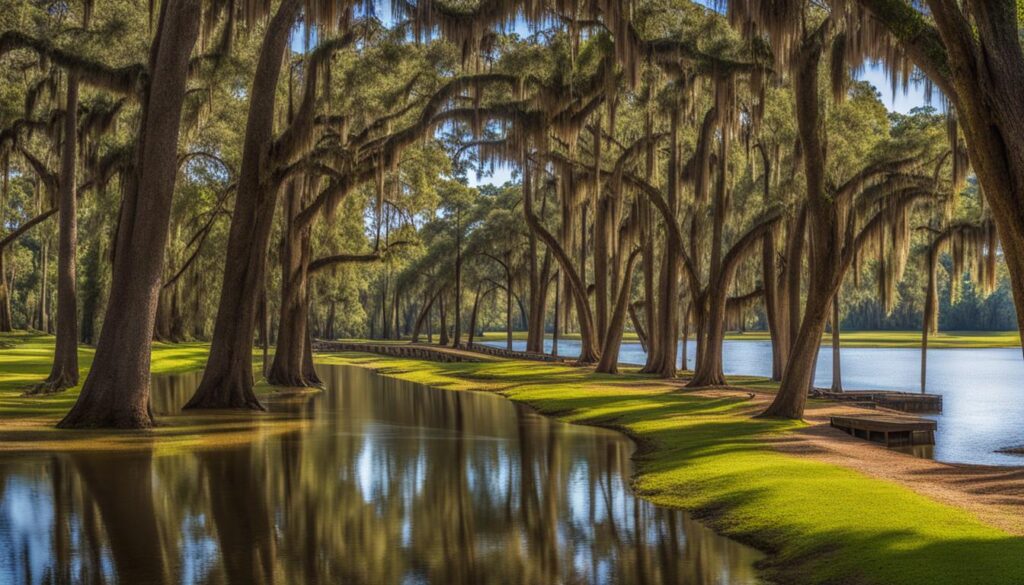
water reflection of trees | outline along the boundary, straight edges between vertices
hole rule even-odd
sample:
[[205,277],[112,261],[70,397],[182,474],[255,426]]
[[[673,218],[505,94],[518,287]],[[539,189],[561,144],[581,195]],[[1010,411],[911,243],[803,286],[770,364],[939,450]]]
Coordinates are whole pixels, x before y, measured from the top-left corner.
[[287,407],[316,421],[299,432],[259,437],[244,445],[155,456],[151,453],[70,455],[0,466],[0,522],[7,522],[8,507],[35,494],[39,504],[53,513],[49,525],[0,529],[0,555],[21,557],[21,569],[7,561],[0,574],[31,582],[216,583],[514,583],[583,582],[682,583],[753,582],[751,551],[712,534],[681,514],[658,509],[632,498],[627,485],[631,445],[612,433],[555,424],[493,397],[419,389],[356,369],[336,368],[325,372],[329,391],[304,404]]

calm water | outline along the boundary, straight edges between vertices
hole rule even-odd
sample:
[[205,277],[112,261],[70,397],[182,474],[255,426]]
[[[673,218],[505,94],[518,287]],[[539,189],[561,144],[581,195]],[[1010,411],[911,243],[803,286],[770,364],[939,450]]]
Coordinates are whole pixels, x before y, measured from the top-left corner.
[[[998,465],[1024,465],[1024,456],[997,453],[997,449],[1024,444],[1024,359],[1019,348],[1000,348],[996,349],[930,349],[928,356],[928,392],[943,395],[943,414],[928,417],[938,421],[935,447],[918,453],[946,462]],[[843,389],[894,390],[916,392],[920,390],[920,350],[912,348],[846,348],[841,350]],[[726,341],[724,347],[724,373],[766,376],[771,375],[771,347],[768,341]],[[815,383],[819,387],[830,387],[832,375],[831,348],[824,345],[820,351]],[[642,364],[647,357],[639,343],[623,343],[620,353],[620,362]],[[559,354],[574,357],[579,354],[579,341],[559,340]],[[688,368],[694,368],[695,345],[691,340],[688,350]],[[515,341],[514,349],[525,350],[525,341]],[[505,347],[504,342],[485,342],[498,347]],[[545,347],[550,352],[550,338]]]
[[[743,585],[757,583],[755,567],[761,553],[717,535],[680,512],[657,508],[633,497],[628,484],[633,443],[613,432],[552,422],[498,396],[438,390],[382,377],[357,367],[319,367],[328,388],[324,393],[272,402],[269,408],[309,420],[297,430],[281,434],[255,432],[252,441],[230,447],[168,453],[78,453],[0,458],[0,583],[113,582],[127,583],[368,583],[372,584],[465,583],[667,583]],[[154,409],[168,413],[181,406],[199,381],[198,374],[154,379]]]

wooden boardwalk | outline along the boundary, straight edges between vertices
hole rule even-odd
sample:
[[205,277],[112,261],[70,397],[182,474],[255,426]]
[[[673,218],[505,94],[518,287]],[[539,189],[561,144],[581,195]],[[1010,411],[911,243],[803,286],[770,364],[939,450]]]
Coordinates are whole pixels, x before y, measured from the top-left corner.
[[385,342],[335,341],[316,340],[312,345],[315,352],[334,352],[351,351],[364,352],[397,357],[420,359],[439,362],[469,362],[492,361],[496,359],[513,359],[565,364],[573,364],[571,359],[551,355],[509,350],[475,343],[466,345],[457,349],[451,347],[401,341]]
[[446,363],[459,362],[471,362],[492,361],[496,358],[474,352],[446,347],[421,344],[413,344],[406,342],[381,343],[365,342],[324,341],[314,341],[313,350],[317,352],[344,352],[348,351],[372,353],[394,357],[417,359]]
[[851,402],[878,406],[903,412],[922,413],[941,413],[943,404],[942,395],[874,390],[865,390],[834,392],[823,390],[814,391],[814,397],[843,402]]
[[924,444],[934,444],[934,435],[937,425],[935,421],[923,418],[902,416],[893,414],[875,413],[863,415],[835,415],[831,417],[831,426],[837,428],[854,436],[872,441],[884,443],[887,447]]

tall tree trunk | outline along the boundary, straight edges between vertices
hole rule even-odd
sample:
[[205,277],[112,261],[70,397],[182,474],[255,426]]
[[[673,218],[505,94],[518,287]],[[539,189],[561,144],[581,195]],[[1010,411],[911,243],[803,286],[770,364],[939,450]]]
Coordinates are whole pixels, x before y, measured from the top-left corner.
[[146,428],[153,424],[149,401],[150,379],[150,353],[157,299],[163,272],[163,258],[167,243],[171,205],[177,170],[177,145],[191,53],[198,36],[201,5],[200,0],[167,0],[161,4],[157,35],[151,51],[148,88],[144,96],[134,169],[122,201],[108,308],[91,368],[75,406],[58,425],[63,428],[92,427]]
[[[764,305],[772,352],[772,369],[771,380],[776,381],[781,380],[783,367],[784,338],[780,321],[779,308],[779,302],[778,271],[776,263],[775,230],[771,230],[762,237],[762,284],[764,291]],[[771,159],[766,148],[763,144],[759,144],[758,149],[762,156],[763,170],[763,201],[766,206],[771,205],[771,180],[772,170]]]
[[[0,248],[0,332],[9,332],[13,330],[13,324],[7,271],[5,267],[6,248]],[[9,176],[10,172],[9,157],[4,155],[2,162],[4,166],[0,196],[0,223],[5,222],[9,189]]]
[[630,284],[634,267],[639,250],[634,250],[628,257],[623,275],[623,280],[605,336],[600,360],[595,370],[596,372],[614,374],[618,372],[618,357],[624,330],[625,321],[631,290]]
[[491,291],[489,290],[482,294],[481,294],[479,285],[478,284],[474,297],[474,301],[471,312],[469,327],[467,334],[468,338],[467,345],[472,346],[477,327],[477,322],[478,310],[481,299]]
[[308,342],[310,293],[308,283],[308,270],[311,242],[308,228],[296,225],[295,219],[302,207],[302,200],[292,181],[286,189],[286,207],[287,219],[281,254],[281,290],[278,337],[273,362],[267,373],[267,381],[273,385],[296,387],[310,387],[319,385],[319,378],[307,379],[307,365],[305,361]]
[[[785,418],[802,418],[809,390],[812,384],[817,355],[833,298],[840,282],[842,263],[836,204],[826,193],[825,170],[825,149],[820,113],[819,89],[818,85],[820,56],[831,24],[827,21],[803,43],[794,74],[794,88],[799,135],[804,152],[804,165],[808,196],[807,209],[807,227],[810,235],[808,292],[803,315],[776,398],[763,414]],[[797,320],[798,313],[789,315],[791,319]]]
[[512,352],[513,344],[513,320],[512,316],[513,312],[513,281],[511,267],[511,250],[505,252],[505,262],[506,284],[505,290],[506,312],[506,349]]
[[640,370],[648,374],[656,371],[655,363],[660,355],[659,342],[660,329],[657,325],[656,306],[657,296],[655,285],[655,271],[656,271],[653,229],[648,229],[647,234],[647,239],[643,247],[643,279],[645,299],[645,313],[648,335],[647,354],[644,367]]
[[461,326],[461,312],[462,308],[461,304],[462,298],[461,292],[462,286],[461,280],[462,260],[462,238],[461,215],[461,207],[456,214],[456,248],[454,305],[453,316],[454,322],[453,347],[460,348],[462,335]]
[[558,356],[558,346],[560,326],[561,298],[560,289],[561,291],[561,273],[556,274],[555,287],[555,298],[553,322],[551,356]]
[[439,300],[439,330],[438,343],[443,346],[448,345],[450,341],[447,320],[446,305],[443,291]]
[[[661,315],[658,325],[660,329],[658,347],[660,356],[656,363],[658,376],[665,378],[672,378],[676,376],[679,327],[678,303],[679,291],[679,273],[680,253],[678,249],[670,244],[671,239],[666,233],[665,237],[660,297]],[[679,207],[680,174],[679,170],[680,158],[678,136],[681,114],[678,107],[674,107],[671,112],[670,133],[670,149],[668,165],[668,174],[667,203],[671,217],[676,218]]]
[[795,221],[788,231],[788,238],[786,254],[785,288],[786,292],[785,305],[786,323],[788,327],[783,346],[785,350],[782,357],[784,371],[798,334],[801,321],[801,298],[802,266],[806,235],[807,215],[807,207],[803,206]]
[[77,154],[79,83],[76,73],[69,73],[67,80],[67,91],[58,197],[59,212],[57,302],[57,329],[53,364],[48,378],[34,389],[36,393],[54,393],[77,385],[79,380],[77,352],[78,337],[76,277],[77,229],[76,171]]
[[333,340],[335,337],[334,329],[335,321],[335,302],[333,299],[328,302],[328,310],[326,323],[325,325],[324,338],[328,340]]
[[841,347],[840,330],[841,326],[840,309],[840,300],[839,293],[837,290],[832,303],[831,331],[832,345],[832,381],[831,390],[834,392],[843,392],[841,370],[841,362],[840,355]]
[[239,181],[228,239],[220,299],[209,356],[201,383],[186,408],[236,408],[263,409],[253,390],[252,354],[258,294],[265,279],[269,243],[279,186],[265,167],[269,158],[269,150],[274,141],[273,126],[278,85],[284,53],[301,4],[300,0],[283,0],[268,25],[263,40],[251,90]]
[[13,322],[11,310],[10,295],[7,277],[7,271],[5,265],[6,253],[6,249],[0,249],[0,332],[9,332],[13,330]]
[[48,318],[48,299],[49,295],[48,286],[49,237],[44,236],[41,243],[38,266],[40,271],[39,286],[39,295],[36,307],[36,328],[40,331],[45,332],[49,332],[50,326]]

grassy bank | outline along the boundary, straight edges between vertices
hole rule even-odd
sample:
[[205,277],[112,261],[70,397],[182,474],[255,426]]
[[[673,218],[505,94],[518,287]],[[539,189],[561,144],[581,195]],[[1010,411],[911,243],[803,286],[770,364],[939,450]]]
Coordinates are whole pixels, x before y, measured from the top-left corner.
[[1024,540],[985,524],[964,511],[938,503],[895,484],[865,476],[851,470],[777,452],[764,439],[799,429],[800,423],[751,419],[747,400],[740,398],[709,398],[686,393],[678,387],[637,375],[604,376],[562,366],[507,361],[486,363],[444,364],[353,354],[319,356],[321,361],[371,367],[391,376],[453,390],[490,390],[570,422],[611,426],[630,434],[642,445],[636,488],[657,504],[696,510],[722,532],[773,553],[771,575],[780,583],[975,584],[1020,584],[1024,578]]
[[[940,332],[929,337],[929,347],[937,349],[944,348],[1001,348],[1020,347],[1019,334],[1015,331],[996,331],[992,332]],[[920,331],[855,331],[841,333],[843,347],[882,348],[920,348],[921,336]],[[769,341],[768,333],[764,331],[750,331],[746,332],[731,332],[726,335],[726,339],[740,341]],[[504,341],[507,335],[502,332],[485,332],[484,339],[488,341]],[[635,333],[625,332],[623,341],[638,342]],[[578,340],[580,336],[576,333],[562,334],[561,339]],[[514,340],[526,340],[526,332],[513,332]],[[827,332],[822,340],[823,344],[831,344],[831,337]]]
[[[48,375],[52,360],[54,340],[53,336],[22,332],[0,335],[0,452],[63,450],[126,449],[152,448],[161,451],[200,447],[204,445],[220,445],[251,440],[253,432],[281,432],[295,428],[300,422],[262,413],[212,412],[193,412],[160,417],[156,429],[144,432],[130,431],[88,430],[62,431],[54,427],[70,409],[78,398],[80,386],[61,393],[43,396],[24,396],[25,392]],[[154,343],[150,370],[155,374],[183,373],[203,369],[208,355],[208,343],[186,343],[176,344]],[[93,358],[93,348],[79,347],[80,382],[84,380]],[[257,385],[257,392],[264,399],[274,397],[273,389],[265,385]]]
[[[320,362],[371,367],[388,375],[451,390],[483,390],[497,392],[569,422],[617,427],[635,438],[641,446],[636,488],[657,504],[691,509],[722,532],[772,553],[768,574],[780,583],[904,584],[1020,584],[1024,575],[1024,540],[986,524],[961,509],[943,505],[903,487],[843,468],[776,451],[770,442],[802,427],[802,423],[752,419],[749,401],[742,396],[708,397],[686,392],[676,385],[629,373],[621,376],[597,375],[581,369],[533,362],[503,361],[445,364],[350,353],[317,356]],[[59,431],[52,426],[75,401],[77,389],[53,397],[33,398],[20,396],[24,389],[47,374],[53,338],[20,334],[0,338],[0,446],[6,450],[13,440],[40,449],[94,449],[151,447],[159,450],[190,448],[252,439],[254,427],[261,433],[295,424],[266,414],[213,414],[165,417],[153,432]],[[203,344],[156,345],[153,354],[154,372],[196,371],[205,363],[207,349]],[[83,373],[91,358],[91,350],[81,350]],[[272,391],[261,386],[264,398]]]

